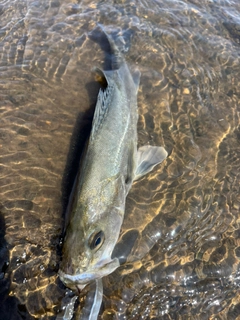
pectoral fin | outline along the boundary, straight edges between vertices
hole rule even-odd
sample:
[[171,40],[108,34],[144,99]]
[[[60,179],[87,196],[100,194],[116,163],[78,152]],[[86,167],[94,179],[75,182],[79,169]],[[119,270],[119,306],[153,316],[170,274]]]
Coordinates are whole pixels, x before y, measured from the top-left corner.
[[141,74],[139,70],[135,70],[132,74],[133,81],[135,85],[136,90],[136,94],[138,91],[140,82],[140,78]]
[[167,156],[168,154],[166,150],[162,147],[152,146],[143,146],[138,149],[137,158],[137,168],[135,174],[134,180],[136,180],[148,173],[158,164],[162,162]]

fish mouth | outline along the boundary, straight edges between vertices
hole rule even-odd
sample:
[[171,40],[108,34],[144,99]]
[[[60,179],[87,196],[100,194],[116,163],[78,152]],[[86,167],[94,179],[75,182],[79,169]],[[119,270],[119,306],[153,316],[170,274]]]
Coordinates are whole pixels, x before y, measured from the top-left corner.
[[119,267],[119,260],[115,257],[113,260],[99,268],[94,268],[90,269],[85,272],[81,273],[71,274],[66,273],[60,269],[58,273],[59,273],[60,280],[68,287],[72,288],[76,288],[76,287],[81,290],[88,284],[92,281],[103,277],[111,273]]
[[67,287],[76,288],[76,287],[81,290],[88,284],[92,281],[96,279],[97,279],[96,274],[94,273],[84,273],[72,275],[64,273],[62,270],[59,270],[59,275],[60,279]]

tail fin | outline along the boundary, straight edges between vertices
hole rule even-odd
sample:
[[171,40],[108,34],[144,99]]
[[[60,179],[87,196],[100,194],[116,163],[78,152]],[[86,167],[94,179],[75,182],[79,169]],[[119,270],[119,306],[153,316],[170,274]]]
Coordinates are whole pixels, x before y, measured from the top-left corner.
[[111,69],[114,70],[119,69],[124,62],[125,64],[125,60],[119,49],[116,45],[111,35],[107,34],[105,30],[104,31],[104,26],[100,24],[98,24],[96,28],[89,34],[90,39],[98,43],[101,47],[104,52],[110,54],[111,62]]

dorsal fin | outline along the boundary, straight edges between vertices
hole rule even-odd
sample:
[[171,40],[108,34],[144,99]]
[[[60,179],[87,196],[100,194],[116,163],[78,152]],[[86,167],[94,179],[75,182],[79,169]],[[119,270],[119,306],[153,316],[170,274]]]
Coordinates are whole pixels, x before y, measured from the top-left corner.
[[111,84],[111,76],[113,72],[111,71],[104,71],[98,68],[94,68],[94,71],[96,75],[96,80],[100,83],[102,87],[99,91],[98,97],[93,119],[93,122],[90,139],[94,139],[106,116],[108,112],[109,106],[111,100],[111,96],[113,91],[113,87]]

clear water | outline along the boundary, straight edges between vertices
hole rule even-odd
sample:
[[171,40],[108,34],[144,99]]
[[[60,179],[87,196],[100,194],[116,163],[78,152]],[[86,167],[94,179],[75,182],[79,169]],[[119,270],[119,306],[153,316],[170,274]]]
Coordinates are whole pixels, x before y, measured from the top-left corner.
[[[63,223],[62,217],[82,148],[90,127],[98,90],[90,71],[93,66],[103,66],[104,54],[99,45],[87,38],[98,22],[125,42],[126,59],[130,67],[138,67],[142,75],[138,97],[139,111],[139,144],[164,145],[170,155],[157,169],[134,184],[128,197],[125,218],[115,254],[120,256],[122,266],[112,274],[103,279],[104,297],[99,319],[228,319],[236,319],[240,313],[240,222],[239,218],[240,198],[239,188],[240,174],[240,111],[239,103],[240,61],[240,1],[209,0],[175,1],[158,0],[130,1],[62,1],[6,0],[0,2],[0,249],[0,292],[1,304],[0,319],[6,319],[11,315],[18,319],[55,319],[69,293],[57,277],[59,258],[59,239]],[[85,307],[87,288],[80,295],[78,309]]]

